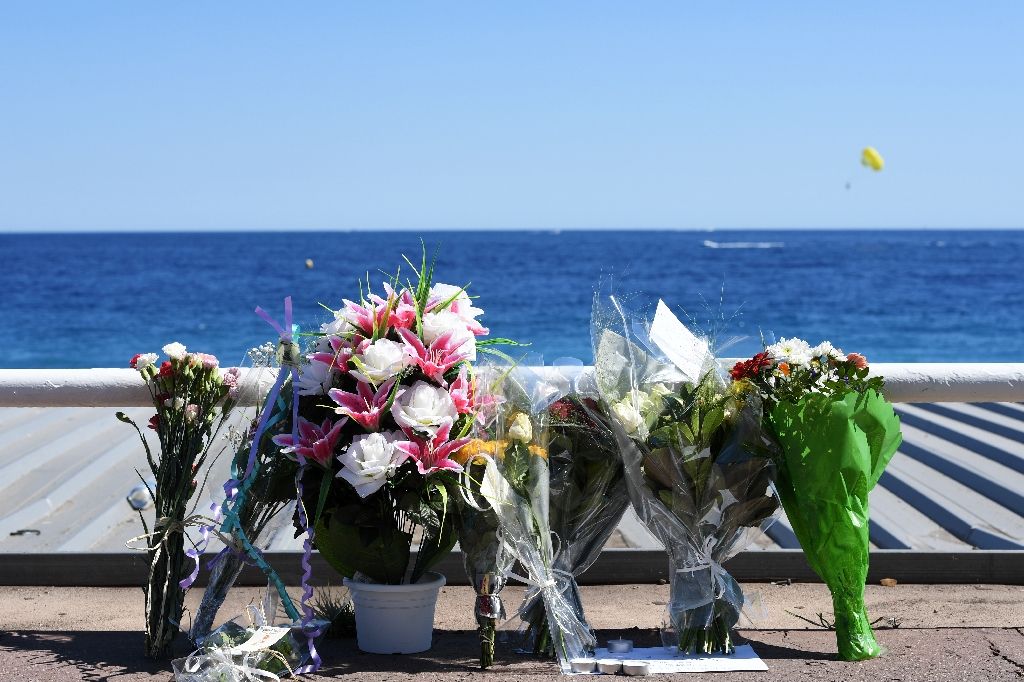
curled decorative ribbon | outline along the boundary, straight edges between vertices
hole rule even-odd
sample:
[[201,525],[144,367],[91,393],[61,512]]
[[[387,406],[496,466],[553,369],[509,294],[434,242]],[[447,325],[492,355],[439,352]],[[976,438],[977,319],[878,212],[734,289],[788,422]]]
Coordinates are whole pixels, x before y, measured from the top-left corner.
[[221,506],[213,502],[210,506],[210,511],[212,514],[211,523],[204,523],[199,526],[200,538],[199,542],[185,552],[186,556],[194,561],[194,565],[193,569],[188,576],[179,581],[179,587],[186,591],[194,582],[197,578],[200,570],[200,556],[208,546],[211,533],[216,533],[214,526],[220,523],[221,517]]
[[175,677],[176,682],[203,682],[227,679],[240,681],[249,681],[268,680],[272,682],[280,682],[281,678],[276,674],[258,667],[258,662],[267,656],[280,661],[291,674],[295,674],[286,658],[279,652],[270,649],[243,654],[236,663],[236,656],[221,648],[214,647],[207,649],[201,649],[190,654],[181,665],[181,672],[176,672]]

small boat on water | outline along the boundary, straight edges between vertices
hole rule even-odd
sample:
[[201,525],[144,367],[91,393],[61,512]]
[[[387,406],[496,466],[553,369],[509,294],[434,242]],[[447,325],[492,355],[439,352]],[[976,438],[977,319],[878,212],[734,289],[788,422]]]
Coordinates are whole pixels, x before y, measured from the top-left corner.
[[706,248],[719,249],[771,249],[784,247],[784,242],[771,242],[767,241],[761,242],[753,242],[749,241],[739,242],[719,242],[711,240],[704,240],[702,245]]

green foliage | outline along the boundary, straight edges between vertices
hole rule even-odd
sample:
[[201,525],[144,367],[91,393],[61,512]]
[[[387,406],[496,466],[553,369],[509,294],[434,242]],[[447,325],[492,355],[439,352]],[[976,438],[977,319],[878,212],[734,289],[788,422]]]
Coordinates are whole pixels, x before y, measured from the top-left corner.
[[531,454],[527,446],[518,441],[510,441],[505,451],[504,458],[504,477],[515,492],[525,499],[529,499],[530,481],[530,464]]
[[343,576],[352,577],[357,571],[378,582],[392,584],[399,583],[402,579],[409,561],[412,535],[391,527],[378,527],[358,526],[345,522],[342,513],[322,518],[315,528],[317,548],[328,563]]

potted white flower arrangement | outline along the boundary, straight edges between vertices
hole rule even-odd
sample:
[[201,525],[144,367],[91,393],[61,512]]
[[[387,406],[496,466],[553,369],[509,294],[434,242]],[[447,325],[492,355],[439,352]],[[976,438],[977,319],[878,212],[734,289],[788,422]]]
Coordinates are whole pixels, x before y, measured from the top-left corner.
[[432,282],[433,267],[424,260],[416,272],[418,282],[402,284],[398,275],[383,285],[383,295],[368,293],[357,302],[346,300],[332,321],[322,326],[312,350],[299,365],[297,425],[283,419],[273,440],[286,456],[301,457],[308,463],[302,483],[304,505],[319,553],[342,575],[353,595],[359,648],[370,653],[414,653],[430,648],[435,601],[445,577],[429,570],[456,544],[454,494],[462,468],[453,457],[467,442],[477,407],[471,362],[479,350],[506,340],[478,340],[489,332],[477,321],[482,311],[474,306],[464,288]]

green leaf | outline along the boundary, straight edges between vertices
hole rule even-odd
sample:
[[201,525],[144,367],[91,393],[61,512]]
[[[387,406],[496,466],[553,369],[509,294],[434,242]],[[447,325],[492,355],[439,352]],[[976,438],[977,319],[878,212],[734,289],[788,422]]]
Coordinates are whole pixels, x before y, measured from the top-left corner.
[[477,348],[499,345],[521,347],[527,347],[532,345],[532,343],[523,343],[511,339],[500,337],[494,337],[496,338],[482,339],[477,341],[476,344]]
[[447,489],[443,484],[439,484],[435,482],[433,484],[438,493],[441,498],[442,505],[441,522],[442,528],[445,524],[449,497]]
[[479,352],[497,357],[513,365],[518,365],[521,360],[517,360],[508,354],[504,352],[488,346],[480,347],[478,344],[478,350]]
[[319,491],[319,495],[316,509],[314,517],[314,528],[321,517],[328,498],[329,489],[333,480],[333,472],[329,469],[324,471]]

